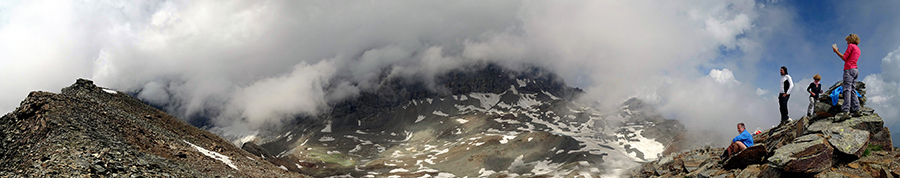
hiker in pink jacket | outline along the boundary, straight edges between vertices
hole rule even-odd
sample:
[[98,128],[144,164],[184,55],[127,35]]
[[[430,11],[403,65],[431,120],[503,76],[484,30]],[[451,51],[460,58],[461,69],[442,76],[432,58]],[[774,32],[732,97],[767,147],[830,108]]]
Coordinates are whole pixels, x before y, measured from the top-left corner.
[[857,62],[861,53],[858,45],[860,41],[859,37],[855,34],[849,34],[845,39],[848,45],[846,50],[842,55],[839,51],[836,45],[833,45],[833,51],[844,61],[843,76],[843,81],[842,85],[843,89],[843,95],[844,101],[841,107],[842,113],[838,114],[840,117],[845,119],[850,117],[852,112],[852,117],[861,117],[859,99],[853,93],[856,89],[855,87],[859,72],[857,66]]

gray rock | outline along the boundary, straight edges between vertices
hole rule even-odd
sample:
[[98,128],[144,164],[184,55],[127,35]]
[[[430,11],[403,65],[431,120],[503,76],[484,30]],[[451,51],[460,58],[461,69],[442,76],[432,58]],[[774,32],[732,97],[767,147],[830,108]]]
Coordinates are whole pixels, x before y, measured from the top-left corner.
[[751,165],[749,166],[748,166],[739,173],[736,177],[737,178],[754,178],[759,177],[760,173],[761,173],[760,166],[758,165]]
[[869,145],[880,146],[882,150],[887,151],[893,151],[893,147],[891,135],[889,130],[888,127],[884,127],[881,131],[870,134],[869,143]]
[[833,147],[837,151],[844,154],[851,155],[855,158],[859,158],[863,153],[869,139],[870,134],[866,131],[854,129],[846,127],[833,127],[825,131],[825,134],[829,137],[828,141]]
[[867,131],[871,133],[876,133],[882,129],[884,124],[883,121],[878,114],[873,114],[861,116],[862,117],[854,117],[844,120],[837,117],[833,117],[819,120],[817,120],[809,125],[805,133],[807,134],[816,133],[824,133],[824,131],[833,127],[847,127],[855,129]]
[[775,150],[775,152],[770,158],[766,159],[775,166],[787,172],[810,173],[817,173],[826,170],[831,167],[833,160],[833,149],[824,137],[818,134],[811,134],[809,135],[805,135],[794,140],[791,144],[785,145]]
[[734,169],[747,167],[749,165],[754,164],[758,164],[762,163],[766,159],[764,159],[767,154],[767,150],[765,144],[756,144],[742,151],[728,159],[724,163],[723,167],[726,169]]

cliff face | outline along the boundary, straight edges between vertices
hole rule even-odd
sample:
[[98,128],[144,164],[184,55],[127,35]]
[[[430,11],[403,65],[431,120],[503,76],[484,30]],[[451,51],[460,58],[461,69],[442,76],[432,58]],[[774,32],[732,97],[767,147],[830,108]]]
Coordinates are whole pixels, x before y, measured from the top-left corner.
[[14,112],[4,115],[0,120],[0,176],[25,177],[74,177],[91,176],[132,177],[136,176],[153,177],[302,177],[303,175],[283,170],[259,157],[242,150],[213,134],[185,123],[178,119],[145,104],[135,98],[122,93],[98,87],[88,80],[80,79],[74,84],[63,89],[61,94],[46,92],[32,92]]
[[[882,118],[870,108],[863,107],[862,116],[846,118],[835,116],[844,98],[838,98],[838,104],[833,106],[830,97],[824,94],[816,106],[817,115],[810,117],[805,117],[767,130],[753,136],[755,145],[730,158],[721,158],[724,148],[707,148],[670,155],[644,165],[631,171],[630,175],[636,177],[814,177],[900,177],[900,151],[893,148],[889,130],[885,127]],[[859,82],[858,88],[863,100],[865,99],[865,83]],[[828,92],[837,87],[833,86]]]

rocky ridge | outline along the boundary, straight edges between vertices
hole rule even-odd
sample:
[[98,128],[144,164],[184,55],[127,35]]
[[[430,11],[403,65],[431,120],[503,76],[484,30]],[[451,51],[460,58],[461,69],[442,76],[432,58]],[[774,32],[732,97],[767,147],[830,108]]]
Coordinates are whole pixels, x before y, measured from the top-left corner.
[[135,98],[117,91],[95,86],[91,80],[78,79],[76,83],[63,89],[60,94],[40,91],[31,92],[16,110],[0,118],[0,177],[307,177],[300,174],[283,170],[255,155],[242,150],[216,135],[189,125],[181,120],[145,104]]
[[[831,105],[831,98],[824,94],[816,106],[817,115],[810,117],[805,117],[767,130],[753,136],[755,145],[730,158],[723,160],[720,156],[724,152],[723,148],[705,148],[666,156],[656,161],[650,162],[630,171],[630,176],[637,177],[896,177],[900,176],[900,150],[893,148],[889,129],[885,127],[882,119],[871,108],[863,107],[863,116],[847,118],[836,117],[835,115],[844,101],[841,96],[837,105]],[[860,99],[865,100],[865,83],[858,82],[858,92],[864,97]],[[833,86],[828,90],[829,94],[837,86]]]

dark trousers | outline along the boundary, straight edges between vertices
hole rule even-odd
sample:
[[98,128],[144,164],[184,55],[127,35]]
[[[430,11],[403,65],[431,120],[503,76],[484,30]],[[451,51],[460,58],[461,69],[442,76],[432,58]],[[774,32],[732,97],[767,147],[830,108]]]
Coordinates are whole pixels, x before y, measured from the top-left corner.
[[790,97],[789,93],[787,96],[782,96],[782,94],[779,94],[778,97],[780,110],[781,116],[781,122],[786,122],[788,119],[788,111],[787,104]]

